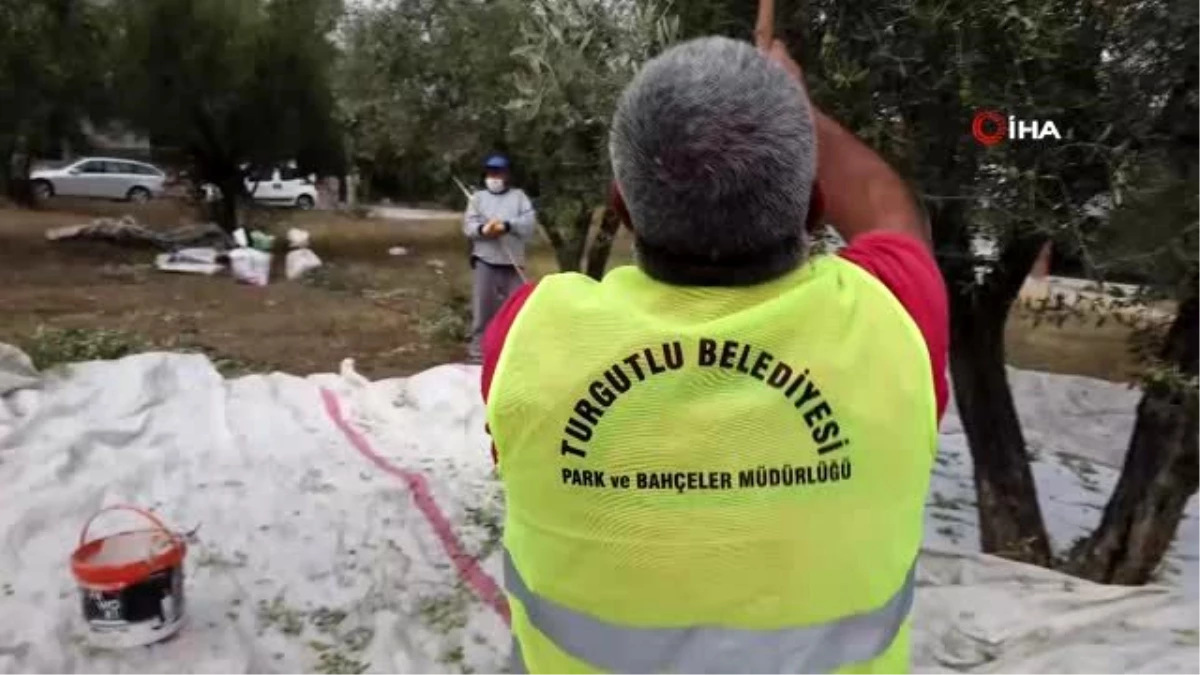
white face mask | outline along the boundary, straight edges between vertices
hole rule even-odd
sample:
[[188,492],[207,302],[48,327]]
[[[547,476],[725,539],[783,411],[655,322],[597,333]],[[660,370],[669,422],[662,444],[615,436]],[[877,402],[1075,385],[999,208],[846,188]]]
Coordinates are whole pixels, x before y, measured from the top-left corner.
[[498,193],[503,192],[505,185],[504,179],[498,178],[492,178],[490,177],[485,179],[486,188],[492,193]]

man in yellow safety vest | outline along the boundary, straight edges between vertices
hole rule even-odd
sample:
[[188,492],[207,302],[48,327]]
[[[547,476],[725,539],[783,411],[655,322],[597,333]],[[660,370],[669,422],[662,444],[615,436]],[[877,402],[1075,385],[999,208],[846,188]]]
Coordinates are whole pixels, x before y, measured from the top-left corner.
[[[678,45],[648,63],[626,89],[612,122],[609,155],[635,244],[637,266],[616,268],[599,282],[578,274],[554,274],[517,291],[490,325],[484,340],[483,386],[490,432],[507,497],[504,582],[512,610],[513,668],[527,672],[899,672],[909,669],[909,614],[937,427],[946,399],[947,304],[945,288],[929,247],[928,225],[901,179],[873,152],[809,101],[800,69],[777,42],[766,54],[733,39],[707,38]],[[808,228],[827,221],[847,240],[840,254],[809,257]]]

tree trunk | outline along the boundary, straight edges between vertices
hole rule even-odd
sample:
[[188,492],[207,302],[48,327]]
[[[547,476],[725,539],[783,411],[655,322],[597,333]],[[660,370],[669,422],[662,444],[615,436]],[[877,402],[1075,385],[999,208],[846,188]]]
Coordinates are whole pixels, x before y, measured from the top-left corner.
[[[1121,475],[1097,529],[1072,550],[1067,566],[1070,573],[1103,583],[1128,584],[1146,584],[1160,564],[1174,538],[1187,503],[1200,484],[1200,454],[1197,441],[1198,403],[1194,385],[1176,383],[1149,384],[1138,408],[1136,422]],[[1197,375],[1197,344],[1199,340],[1197,299],[1194,295],[1181,305],[1168,335],[1161,358],[1179,374],[1193,378]]]
[[217,184],[221,194],[215,210],[216,222],[225,232],[232,234],[239,227],[238,210],[238,203],[244,189],[240,173],[230,176],[223,177]]
[[[7,142],[0,142],[0,189],[4,190],[6,194],[10,192],[12,184],[11,179],[14,173],[15,167],[15,144]],[[5,138],[1,134],[0,139]]]
[[[1004,329],[1010,309],[1046,239],[1032,234],[1015,237],[1006,243],[996,263],[981,282],[975,280],[974,260],[968,257],[943,261],[950,297],[951,344],[950,369],[956,403],[974,463],[974,479],[977,495],[982,551],[1005,558],[1043,566],[1051,564],[1051,553],[1019,418],[1008,383],[1005,362]],[[959,228],[954,232],[969,232],[962,220],[966,215],[955,208],[940,208],[933,226]],[[957,251],[966,247],[959,241]]]
[[621,223],[617,214],[613,209],[604,207],[600,216],[600,224],[588,250],[585,269],[585,274],[599,281],[605,273],[615,239]]
[[1043,247],[1036,260],[1030,274],[1031,277],[1037,279],[1043,279],[1049,275],[1052,267],[1053,247],[1051,243],[1047,242]]
[[977,495],[982,551],[1010,559],[1045,566],[1051,562],[1049,542],[1042,517],[1022,431],[1005,371],[1004,330],[1008,307],[976,306],[964,309],[962,300],[952,303],[950,370],[961,423],[968,441],[974,465],[974,479]]
[[38,206],[33,190],[33,185],[29,178],[32,166],[32,156],[30,152],[21,148],[23,144],[18,141],[13,147],[6,151],[3,158],[6,164],[4,185],[9,197],[16,203],[27,208],[32,208]]
[[580,203],[575,209],[550,227],[544,228],[553,247],[560,272],[577,272],[582,268],[584,251],[590,226],[591,213],[584,203]]

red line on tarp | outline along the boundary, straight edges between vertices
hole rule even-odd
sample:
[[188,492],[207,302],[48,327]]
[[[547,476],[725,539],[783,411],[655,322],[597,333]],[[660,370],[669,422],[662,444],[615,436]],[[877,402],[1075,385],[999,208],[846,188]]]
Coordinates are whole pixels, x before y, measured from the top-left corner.
[[465,549],[455,534],[449,519],[439,507],[433,497],[426,478],[423,474],[397,467],[375,451],[365,436],[344,418],[337,396],[330,390],[322,387],[321,392],[326,412],[335,425],[341,430],[355,449],[382,470],[404,481],[412,494],[414,503],[432,527],[446,553],[452,561],[461,580],[467,584],[483,602],[492,608],[508,625],[511,621],[508,603],[496,582]]

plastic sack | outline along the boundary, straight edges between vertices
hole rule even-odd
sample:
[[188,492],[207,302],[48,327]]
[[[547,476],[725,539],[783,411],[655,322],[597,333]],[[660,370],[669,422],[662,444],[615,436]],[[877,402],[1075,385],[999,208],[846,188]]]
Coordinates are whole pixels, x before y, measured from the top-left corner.
[[312,251],[306,248],[298,248],[287,253],[285,260],[285,274],[287,279],[292,280],[296,279],[321,266],[322,262],[318,256]]
[[292,228],[287,231],[287,240],[290,248],[295,249],[307,248],[309,246],[310,236],[308,232],[302,229]]
[[274,246],[275,237],[264,232],[255,230],[250,233],[250,246],[258,250],[268,252],[272,250]]
[[271,254],[251,248],[239,248],[228,252],[232,274],[237,282],[258,286],[266,286],[269,282],[272,258]]
[[170,254],[170,260],[173,262],[180,262],[204,264],[215,264],[218,262],[219,254],[215,248],[207,247],[193,247],[189,248],[182,248]]

